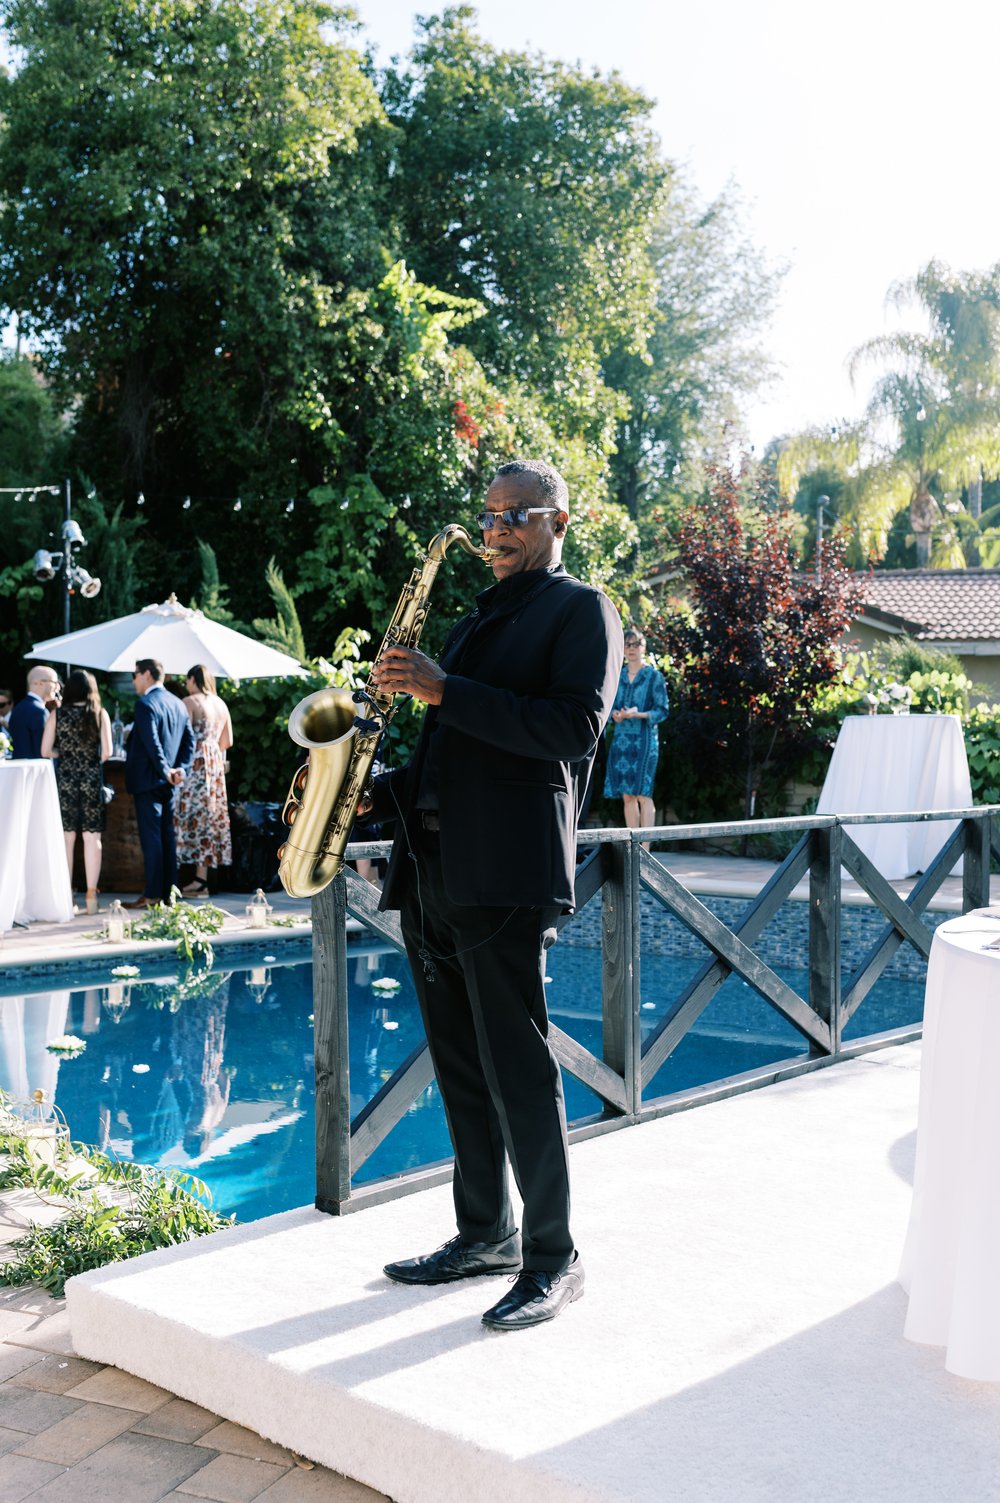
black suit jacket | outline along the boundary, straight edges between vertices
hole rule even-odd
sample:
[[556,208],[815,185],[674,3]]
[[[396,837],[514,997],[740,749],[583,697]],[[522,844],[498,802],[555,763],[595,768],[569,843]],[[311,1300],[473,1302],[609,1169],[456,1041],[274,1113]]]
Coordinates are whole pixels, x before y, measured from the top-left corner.
[[398,824],[380,907],[396,908],[401,902],[408,849],[418,821],[416,802],[430,735],[435,734],[435,762],[443,879],[450,899],[460,905],[575,907],[576,829],[598,744],[616,694],[623,655],[623,635],[618,613],[606,595],[568,575],[561,567],[535,575],[509,604],[496,606],[482,621],[478,609],[458,623],[442,651],[441,664],[448,676],[441,705],[428,709],[413,762],[376,780],[373,818]]
[[137,700],[132,727],[126,745],[126,788],[131,793],[147,793],[162,789],[168,782],[168,773],[177,766],[188,772],[192,762],[195,744],[190,719],[181,701],[160,685],[155,685]]
[[13,757],[17,759],[41,759],[41,742],[48,716],[48,712],[43,701],[33,693],[29,694],[12,709],[7,726],[11,736]]

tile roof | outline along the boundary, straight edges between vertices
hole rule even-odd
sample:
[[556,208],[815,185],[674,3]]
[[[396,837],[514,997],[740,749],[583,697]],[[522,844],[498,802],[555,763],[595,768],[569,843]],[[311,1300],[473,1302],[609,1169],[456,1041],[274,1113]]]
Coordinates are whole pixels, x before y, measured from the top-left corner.
[[861,615],[876,625],[880,622],[900,628],[915,639],[938,642],[963,641],[995,642],[1000,651],[1000,569],[971,568],[963,570],[903,570],[875,571],[857,576],[865,598]]

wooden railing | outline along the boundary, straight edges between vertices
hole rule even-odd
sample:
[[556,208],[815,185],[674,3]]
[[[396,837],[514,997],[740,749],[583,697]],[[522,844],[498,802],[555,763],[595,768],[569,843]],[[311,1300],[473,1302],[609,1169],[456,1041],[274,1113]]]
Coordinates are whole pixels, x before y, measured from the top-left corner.
[[[824,816],[637,830],[587,830],[579,838],[589,853],[577,868],[577,910],[602,891],[602,1041],[600,1058],[553,1023],[549,1034],[561,1066],[599,1096],[602,1112],[570,1123],[570,1139],[588,1136],[747,1090],[920,1035],[919,1024],[843,1042],[843,1031],[902,944],[909,943],[926,959],[933,936],[919,918],[958,860],[962,862],[962,911],[988,904],[990,855],[1000,860],[1000,846],[991,843],[992,819],[1000,805],[925,814]],[[378,891],[348,868],[313,903],[314,991],[318,1209],[339,1214],[422,1188],[451,1177],[450,1162],[354,1187],[352,1177],[434,1078],[426,1043],[417,1047],[369,1102],[352,1117],[349,1064],[346,914],[352,913],[391,945],[403,949],[397,914],[377,912]],[[807,1040],[808,1053],[687,1090],[650,1099],[646,1091],[727,977],[738,974]],[[731,928],[642,846],[649,841],[708,841],[781,832],[798,834],[798,842]],[[640,1028],[640,892],[646,891],[702,941],[712,955],[670,1003],[654,1031],[643,1040]],[[913,821],[958,821],[958,825],[904,901],[850,837],[853,826]],[[764,961],[753,947],[767,924],[808,874],[808,996],[801,996]],[[847,981],[842,978],[841,868],[853,875],[887,923]],[[386,842],[349,846],[348,858],[385,855]]]

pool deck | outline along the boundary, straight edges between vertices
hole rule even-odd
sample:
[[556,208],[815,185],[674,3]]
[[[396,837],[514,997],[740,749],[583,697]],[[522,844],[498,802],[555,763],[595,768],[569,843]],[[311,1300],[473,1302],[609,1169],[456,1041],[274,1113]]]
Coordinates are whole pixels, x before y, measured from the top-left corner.
[[[511,1495],[532,1503],[856,1503],[1000,1502],[1000,1385],[967,1383],[944,1372],[942,1353],[902,1340],[905,1297],[894,1280],[909,1207],[920,1049],[913,1043],[572,1147],[576,1228],[588,1272],[587,1297],[552,1325],[509,1336],[485,1332],[478,1315],[500,1292],[494,1280],[432,1290],[404,1290],[380,1276],[382,1262],[438,1245],[452,1229],[448,1186],[339,1219],[306,1208],[90,1275],[71,1286],[69,1307],[37,1290],[0,1289],[0,1503],[155,1503],[166,1497],[278,1503],[497,1503]],[[62,961],[113,955],[85,914],[64,925],[36,924],[3,937],[0,973],[43,971]],[[750,897],[774,870],[767,862],[669,854],[668,867],[696,892]],[[236,946],[261,937],[244,928],[245,893],[215,898],[228,915],[220,943]],[[16,1235],[21,1212],[15,1191],[0,1197],[0,1242]],[[948,878],[935,907],[960,909],[960,881]],[[269,894],[277,918],[305,913],[302,903]],[[310,932],[306,924],[267,931],[267,943]]]

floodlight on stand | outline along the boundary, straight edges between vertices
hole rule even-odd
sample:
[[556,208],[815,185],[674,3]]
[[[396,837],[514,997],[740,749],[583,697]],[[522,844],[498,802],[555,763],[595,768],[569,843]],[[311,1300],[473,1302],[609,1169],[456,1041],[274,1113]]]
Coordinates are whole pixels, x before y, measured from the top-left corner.
[[102,583],[100,579],[91,576],[88,571],[79,566],[74,566],[70,572],[71,583],[78,589],[82,597],[88,599],[94,598],[101,590]]
[[61,555],[52,555],[48,550],[40,549],[34,553],[33,568],[33,575],[36,580],[43,582],[49,581],[54,578],[57,570],[61,563]]
[[70,518],[63,523],[61,533],[64,543],[71,546],[86,546],[86,540],[79,525],[74,519]]

